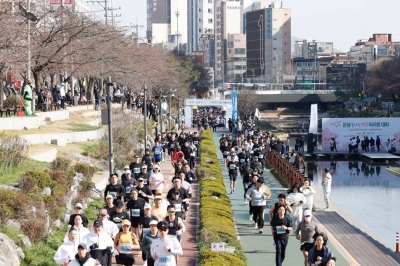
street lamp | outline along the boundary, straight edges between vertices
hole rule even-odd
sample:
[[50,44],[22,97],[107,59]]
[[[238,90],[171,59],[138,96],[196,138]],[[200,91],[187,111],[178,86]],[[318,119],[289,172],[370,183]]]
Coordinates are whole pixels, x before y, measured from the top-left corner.
[[[23,17],[27,18],[27,77],[27,81],[30,79],[31,63],[31,21],[35,23],[36,21],[37,23],[38,19],[35,14],[31,13],[30,10],[30,0],[27,0],[27,8],[26,8],[21,5],[19,5],[19,9]],[[32,111],[33,113],[35,109],[34,104],[34,99],[32,96],[32,103],[31,105]]]

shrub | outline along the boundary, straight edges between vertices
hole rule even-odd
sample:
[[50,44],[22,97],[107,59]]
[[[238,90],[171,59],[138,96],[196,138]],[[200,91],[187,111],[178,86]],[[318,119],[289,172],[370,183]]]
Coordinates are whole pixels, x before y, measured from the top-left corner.
[[75,171],[78,173],[80,173],[85,177],[89,179],[91,179],[96,171],[97,170],[93,167],[83,163],[77,163],[74,167]]
[[[230,200],[226,193],[226,188],[224,184],[221,168],[218,162],[217,153],[213,140],[213,136],[211,130],[204,130],[201,135],[200,152],[200,165],[197,169],[197,176],[200,182],[200,221],[199,242],[198,246],[200,255],[200,265],[212,266],[217,265],[246,265],[245,257],[240,243],[237,239]],[[211,242],[224,242],[236,248],[234,253],[216,252],[211,252]],[[207,163],[206,159],[211,161]]]
[[40,193],[45,187],[49,187],[52,189],[58,184],[52,180],[51,179],[49,173],[41,171],[31,170],[33,171],[28,171],[23,174],[20,181],[20,188],[22,192],[27,193]]
[[24,162],[27,157],[28,153],[28,146],[26,140],[22,138],[18,137],[9,136],[5,136],[4,132],[0,134],[0,168],[10,170],[15,167]]

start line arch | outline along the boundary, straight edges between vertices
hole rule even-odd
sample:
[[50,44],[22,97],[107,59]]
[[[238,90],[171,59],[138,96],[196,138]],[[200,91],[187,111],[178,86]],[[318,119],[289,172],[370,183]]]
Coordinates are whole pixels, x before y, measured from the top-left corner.
[[228,128],[228,120],[233,117],[232,116],[232,112],[233,110],[232,105],[232,101],[231,99],[225,100],[221,99],[185,99],[185,110],[184,108],[185,116],[185,128],[191,128],[192,126],[193,106],[209,106],[207,107],[215,106],[219,106],[223,107],[221,109],[225,111],[225,118],[226,128]]

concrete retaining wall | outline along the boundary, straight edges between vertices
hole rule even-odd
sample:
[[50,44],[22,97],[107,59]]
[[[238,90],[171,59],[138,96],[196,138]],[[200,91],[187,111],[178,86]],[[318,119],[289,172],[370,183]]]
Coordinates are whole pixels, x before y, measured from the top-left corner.
[[51,144],[51,140],[59,140],[64,143],[85,142],[91,140],[99,139],[103,137],[104,133],[104,129],[100,129],[92,131],[76,132],[60,133],[38,134],[31,134],[20,136],[28,141],[28,145],[45,144]]
[[54,147],[54,149],[49,150],[45,152],[36,154],[32,156],[30,156],[30,158],[36,160],[36,161],[47,162],[49,163],[55,160],[57,156],[58,151]]
[[43,120],[47,121],[51,121],[68,120],[69,118],[69,114],[71,113],[67,110],[56,110],[58,111],[43,112],[39,112],[35,113],[36,116],[41,117],[42,117]]
[[46,121],[45,123],[43,117],[30,117],[22,116],[20,117],[6,117],[0,118],[0,130],[23,130],[24,128],[29,129],[36,129],[46,125]]

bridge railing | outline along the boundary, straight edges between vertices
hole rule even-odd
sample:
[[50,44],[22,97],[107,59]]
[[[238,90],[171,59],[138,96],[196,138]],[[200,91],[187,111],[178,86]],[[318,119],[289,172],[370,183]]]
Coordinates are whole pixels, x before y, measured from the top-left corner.
[[280,176],[282,176],[285,181],[291,186],[295,184],[303,185],[304,182],[306,178],[296,167],[291,164],[275,151],[273,150],[272,150],[268,152],[267,158],[267,162],[278,172]]

